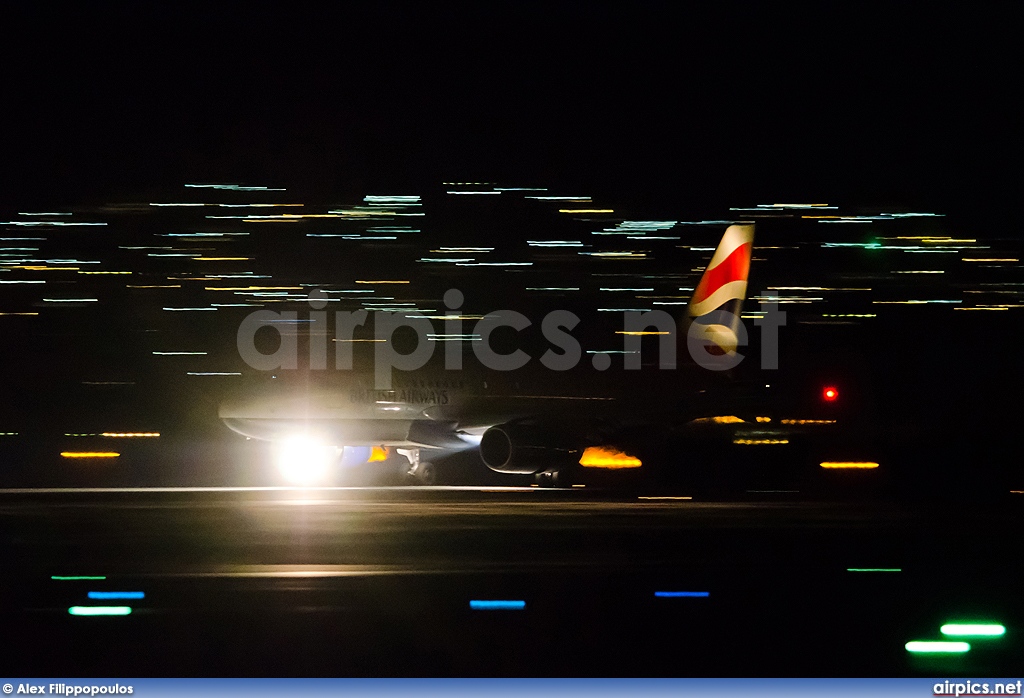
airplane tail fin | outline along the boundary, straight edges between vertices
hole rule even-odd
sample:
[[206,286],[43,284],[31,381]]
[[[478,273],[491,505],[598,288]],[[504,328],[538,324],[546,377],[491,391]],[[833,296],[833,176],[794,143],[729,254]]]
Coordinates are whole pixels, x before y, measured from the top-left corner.
[[737,348],[741,305],[746,296],[748,277],[754,233],[754,224],[728,226],[690,300],[687,314],[691,322],[701,326],[701,336],[713,343],[708,345],[708,350],[717,353],[732,354]]

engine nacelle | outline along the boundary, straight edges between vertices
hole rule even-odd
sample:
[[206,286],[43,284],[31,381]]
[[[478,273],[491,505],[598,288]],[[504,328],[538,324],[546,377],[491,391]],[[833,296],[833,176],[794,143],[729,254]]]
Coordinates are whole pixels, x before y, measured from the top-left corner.
[[555,426],[543,426],[527,423],[508,423],[492,427],[483,434],[480,444],[481,457],[487,467],[497,472],[511,474],[533,474],[552,469],[573,466],[578,460],[581,448],[565,431]]

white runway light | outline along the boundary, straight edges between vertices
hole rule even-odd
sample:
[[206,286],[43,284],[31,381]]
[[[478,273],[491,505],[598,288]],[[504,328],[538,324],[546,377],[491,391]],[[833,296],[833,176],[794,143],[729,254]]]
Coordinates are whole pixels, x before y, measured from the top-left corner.
[[338,457],[337,449],[332,445],[314,437],[299,435],[282,441],[277,446],[277,464],[284,478],[289,482],[296,485],[313,485],[323,483],[329,474],[330,467]]

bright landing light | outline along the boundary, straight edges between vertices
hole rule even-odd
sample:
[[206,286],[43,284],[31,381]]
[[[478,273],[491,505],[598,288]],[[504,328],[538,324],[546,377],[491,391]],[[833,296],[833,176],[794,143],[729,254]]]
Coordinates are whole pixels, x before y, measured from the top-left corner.
[[337,449],[332,445],[313,437],[302,435],[284,440],[277,445],[277,464],[284,478],[289,482],[296,485],[312,485],[323,481],[327,476],[331,465],[337,458]]

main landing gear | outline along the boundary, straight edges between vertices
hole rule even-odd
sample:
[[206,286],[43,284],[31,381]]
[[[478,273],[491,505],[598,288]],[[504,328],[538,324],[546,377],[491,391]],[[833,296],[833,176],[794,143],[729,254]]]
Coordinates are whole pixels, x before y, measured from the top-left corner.
[[571,487],[571,478],[567,469],[552,469],[539,472],[534,475],[534,481],[541,487]]
[[404,478],[412,484],[424,485],[427,486],[436,484],[437,480],[437,470],[435,465],[428,461],[424,461],[420,459],[420,449],[396,449],[398,453],[406,458],[409,464],[404,474]]

